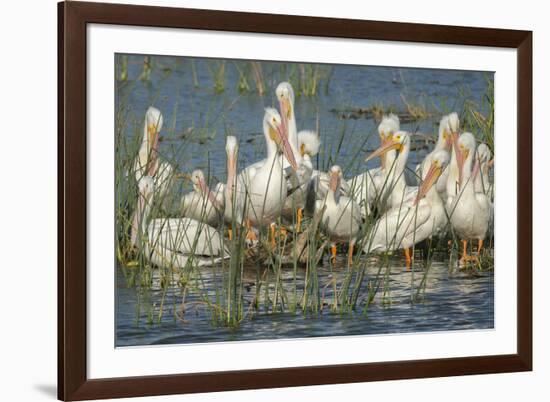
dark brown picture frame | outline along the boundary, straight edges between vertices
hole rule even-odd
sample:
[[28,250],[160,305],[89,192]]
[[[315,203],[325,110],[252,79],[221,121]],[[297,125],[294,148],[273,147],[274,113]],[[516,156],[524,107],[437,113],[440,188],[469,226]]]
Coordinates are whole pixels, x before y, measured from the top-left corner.
[[[509,30],[309,17],[142,6],[75,2],[58,3],[58,398],[64,400],[76,400],[296,386],[505,372],[532,371],[532,31]],[[280,34],[463,45],[509,48],[517,49],[517,132],[518,140],[517,247],[517,354],[390,362],[204,373],[117,378],[88,379],[86,369],[87,364],[86,313],[87,226],[86,93],[86,26],[90,23]]]

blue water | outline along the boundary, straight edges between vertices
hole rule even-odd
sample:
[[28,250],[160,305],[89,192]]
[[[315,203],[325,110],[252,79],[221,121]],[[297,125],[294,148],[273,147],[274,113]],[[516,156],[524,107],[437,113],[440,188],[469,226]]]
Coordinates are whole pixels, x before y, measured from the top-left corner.
[[[236,329],[212,325],[207,311],[198,307],[184,315],[183,319],[173,318],[181,303],[181,294],[177,288],[170,288],[165,298],[161,323],[148,324],[149,305],[157,318],[162,292],[154,288],[144,294],[133,287],[127,287],[121,269],[117,268],[116,322],[117,346],[175,343],[210,342],[235,340],[456,330],[494,328],[494,278],[492,270],[476,275],[449,269],[447,259],[443,256],[430,270],[425,294],[420,302],[411,303],[411,273],[405,271],[401,260],[396,259],[390,277],[391,303],[384,303],[378,298],[367,310],[343,315],[331,313],[326,308],[321,315],[281,313],[274,314],[260,313],[245,321]],[[213,76],[219,62],[215,60],[194,59],[197,87],[193,75],[192,58],[154,57],[150,80],[137,80],[142,70],[143,56],[128,56],[128,81],[115,83],[117,106],[128,112],[124,135],[132,142],[140,136],[143,116],[148,106],[154,105],[164,112],[164,123],[160,153],[181,171],[188,172],[201,167],[207,174],[211,184],[225,180],[225,135],[235,135],[240,139],[239,165],[246,165],[258,159],[264,146],[261,124],[264,106],[277,106],[274,94],[275,87],[281,80],[295,79],[298,70],[290,64],[262,63],[267,94],[260,96],[254,91],[254,81],[249,73],[250,92],[238,92],[239,68],[246,68],[246,63],[227,61],[225,67],[225,88],[223,92],[215,92]],[[323,143],[320,155],[314,162],[321,169],[326,169],[331,162],[341,164],[347,177],[378,164],[374,159],[366,166],[361,159],[353,163],[349,161],[357,154],[363,156],[379,145],[375,121],[364,117],[342,118],[340,111],[377,105],[405,111],[402,95],[410,102],[423,105],[432,113],[428,119],[402,124],[402,128],[411,132],[435,136],[442,113],[453,111],[462,112],[466,101],[471,102],[484,112],[483,97],[492,81],[492,73],[461,71],[335,65],[320,67],[320,71],[331,79],[321,79],[317,97],[297,96],[295,107],[298,129],[318,129]],[[409,156],[409,167],[413,168],[430,149],[420,148]],[[320,272],[321,282],[336,274],[326,270]],[[207,287],[214,275],[206,269],[203,274]],[[418,285],[423,272],[416,272],[414,287]],[[329,162],[329,156],[340,143],[340,150]],[[187,191],[188,185],[183,183],[180,191]],[[248,291],[254,293],[253,280]],[[286,285],[291,286],[291,278],[286,278]]]

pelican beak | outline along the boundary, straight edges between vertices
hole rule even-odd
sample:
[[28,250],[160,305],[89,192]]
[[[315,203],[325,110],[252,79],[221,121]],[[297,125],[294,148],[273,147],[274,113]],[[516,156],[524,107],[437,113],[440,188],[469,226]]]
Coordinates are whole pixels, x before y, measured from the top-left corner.
[[[445,150],[450,150],[453,144],[454,140],[454,138],[452,134],[451,134],[447,131],[445,131],[445,142],[444,147],[445,145]],[[455,137],[458,138],[458,135]]]
[[158,143],[158,132],[156,124],[149,124],[147,128],[149,149],[151,152],[157,149]]
[[231,172],[235,175],[237,170],[237,152],[236,150],[228,154],[228,167]]
[[214,206],[216,209],[220,209],[220,205],[212,192],[209,188],[205,181],[203,179],[199,179],[199,187],[202,193],[207,196],[210,201]]
[[233,192],[236,185],[237,169],[237,163],[238,147],[232,149],[227,149],[227,183],[225,191],[228,196],[232,199],[233,197]]
[[463,186],[462,185],[463,179],[463,168],[465,161],[468,157],[469,153],[469,149],[463,150],[462,150],[457,146],[455,150],[457,161],[459,172],[459,187]]
[[339,172],[335,171],[331,171],[330,175],[330,179],[329,186],[331,190],[331,191],[336,192],[338,191],[338,189],[340,182],[340,176]]
[[492,159],[489,161],[488,161],[487,165],[490,169],[493,165],[494,167],[494,158]]
[[474,166],[472,170],[472,179],[475,180],[480,171],[480,161],[478,157],[475,162]]
[[282,122],[283,128],[286,134],[288,135],[288,128],[289,124],[288,123],[291,118],[292,114],[292,109],[291,111],[290,103],[288,99],[283,97],[279,99],[280,115],[281,113],[282,118]]
[[451,132],[449,141],[450,141],[451,144],[455,151],[455,153],[458,147],[458,139],[459,137],[458,132]]
[[440,166],[436,163],[432,162],[431,166],[422,183],[418,191],[417,196],[414,203],[415,205],[423,198],[424,198],[432,187],[437,181],[442,174],[442,170]]
[[403,145],[399,142],[395,141],[390,137],[384,140],[379,148],[370,154],[365,160],[365,162],[366,162],[376,157],[385,155],[385,154],[391,150],[401,150],[402,146]]
[[[275,129],[276,135],[277,140],[276,141],[280,146],[284,155],[292,167],[295,172],[298,168],[298,165],[296,161],[295,157],[288,139],[287,132],[288,127],[283,124],[279,124],[281,125],[276,125]],[[282,120],[284,121],[284,117]]]
[[147,128],[149,150],[147,166],[147,175],[152,176],[156,173],[157,165],[157,160],[158,138],[158,133],[156,124],[149,124]]

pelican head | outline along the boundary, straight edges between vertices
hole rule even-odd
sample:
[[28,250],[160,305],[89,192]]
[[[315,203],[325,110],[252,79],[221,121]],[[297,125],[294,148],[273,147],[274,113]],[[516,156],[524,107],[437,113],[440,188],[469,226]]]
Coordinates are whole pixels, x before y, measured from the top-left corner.
[[199,169],[192,172],[191,177],[195,191],[207,197],[213,205],[217,208],[219,207],[219,204],[213,193],[210,190],[206,182],[206,180],[203,171]]
[[446,123],[447,130],[449,130],[451,137],[450,141],[452,145],[456,146],[457,141],[459,136],[460,127],[460,123],[458,115],[456,112],[452,112],[446,116],[447,120],[447,125]]
[[[430,190],[437,181],[447,166],[449,162],[450,158],[449,152],[445,150],[438,150],[433,155],[431,164],[428,170],[424,175],[422,183],[418,191],[416,199],[415,204],[419,202],[423,198],[427,195]],[[436,194],[438,197],[440,196]]]
[[378,132],[382,142],[387,138],[391,136],[400,129],[400,122],[398,116],[392,113],[383,116],[381,121],[378,127]]
[[460,121],[457,112],[453,112],[448,115],[447,115],[449,127],[452,133],[458,133],[460,129]]
[[294,170],[299,169],[286,132],[285,127],[281,120],[281,116],[277,110],[273,108],[266,108],[263,121],[264,127],[264,133],[269,136],[269,140],[274,141],[277,146],[282,152]]
[[293,107],[295,98],[293,89],[291,84],[287,82],[281,82],[276,89],[276,96],[279,103],[279,107],[283,118],[283,123],[285,131],[288,136],[288,130],[289,122],[293,117],[294,112]]
[[150,106],[146,113],[146,123],[148,136],[148,140],[151,148],[157,143],[158,134],[161,130],[163,125],[163,117],[160,111],[154,107]]
[[462,133],[456,142],[455,153],[456,157],[459,171],[459,186],[462,186],[464,165],[467,159],[472,157],[475,151],[476,147],[476,140],[472,133],[466,132]]
[[158,164],[156,163],[158,142],[159,133],[162,128],[163,122],[163,118],[161,112],[152,106],[147,109],[145,120],[144,135],[144,142],[146,142],[145,154],[139,156],[144,159],[141,163],[147,167],[147,175],[154,175]]
[[319,137],[316,132],[307,130],[303,130],[298,133],[298,142],[300,155],[303,157],[307,155],[311,157],[315,156],[319,151],[320,145],[320,141]]
[[150,106],[147,110],[146,115],[146,119],[148,127],[149,128],[156,130],[157,132],[161,130],[163,125],[163,117],[161,112],[156,108],[152,106]]
[[233,162],[236,162],[236,158],[238,153],[238,142],[236,137],[234,136],[228,136],[226,139],[226,153],[228,160],[228,161],[232,159]]
[[332,192],[337,193],[340,185],[340,181],[341,181],[343,175],[342,170],[339,165],[335,165],[331,167],[329,172],[330,176],[330,181],[329,185]]
[[204,173],[199,169],[192,171],[191,178],[191,180],[193,184],[195,191],[205,193],[206,191],[206,183]]
[[392,150],[402,151],[404,147],[410,143],[410,136],[407,132],[403,131],[397,131],[392,135],[387,137],[385,141],[381,145],[378,149],[371,153],[364,161],[368,161],[376,157],[385,155],[388,151]]
[[[378,131],[382,147],[388,143],[388,139],[397,131],[400,129],[400,124],[398,116],[392,113],[383,116],[381,121],[378,127]],[[384,169],[386,165],[386,158],[381,156],[381,167]]]
[[474,167],[472,173],[472,175],[475,179],[480,170],[482,170],[484,174],[488,174],[488,170],[493,163],[492,157],[492,153],[490,149],[487,144],[482,143],[477,146],[476,153],[476,157]]
[[226,149],[227,161],[228,179],[233,179],[236,177],[237,167],[238,143],[237,138],[233,136],[228,136],[226,139]]
[[490,161],[492,157],[492,153],[490,149],[487,144],[483,143],[479,144],[479,145],[476,150],[477,156],[477,158],[481,164],[485,163],[490,162]]
[[438,136],[438,142],[437,147],[441,149],[450,150],[453,143],[453,137],[451,128],[449,122],[449,115],[446,115],[441,118],[439,125]]

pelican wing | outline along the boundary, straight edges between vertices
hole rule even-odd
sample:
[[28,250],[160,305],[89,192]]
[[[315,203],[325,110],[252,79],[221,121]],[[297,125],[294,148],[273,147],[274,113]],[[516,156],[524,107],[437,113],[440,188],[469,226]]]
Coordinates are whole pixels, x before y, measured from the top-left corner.
[[416,243],[427,238],[424,234],[426,231],[423,226],[427,224],[431,215],[431,207],[426,203],[421,201],[417,206],[410,206],[398,208],[393,208],[387,212],[376,222],[371,231],[370,237],[366,242],[364,252],[393,250],[401,248],[408,247],[410,243]]
[[160,250],[165,249],[185,255],[210,256],[218,256],[222,254],[228,254],[228,249],[224,246],[222,237],[220,233],[210,226],[206,224],[193,219],[185,218],[179,219],[175,217],[170,219],[155,219],[150,223],[148,231],[149,237],[148,239],[150,247]]

